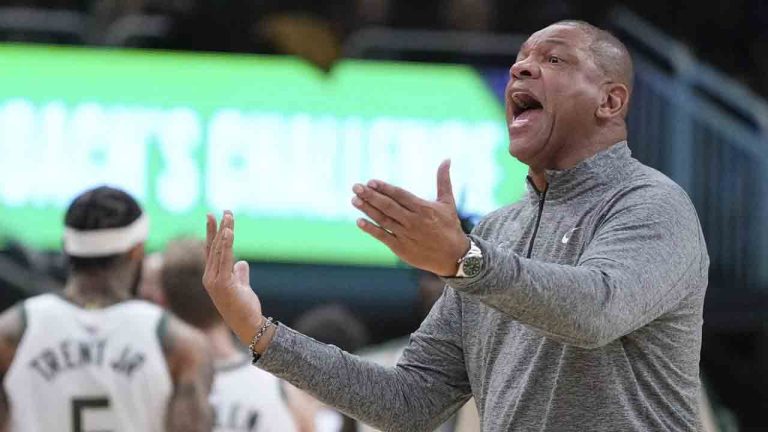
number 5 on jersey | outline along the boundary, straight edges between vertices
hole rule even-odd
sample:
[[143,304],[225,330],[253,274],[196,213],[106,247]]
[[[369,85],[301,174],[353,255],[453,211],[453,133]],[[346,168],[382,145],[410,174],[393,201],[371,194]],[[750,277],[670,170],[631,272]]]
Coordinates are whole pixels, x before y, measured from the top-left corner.
[[110,405],[109,399],[105,397],[95,397],[93,398],[76,398],[72,400],[72,432],[115,432],[114,423],[114,419],[109,411]]

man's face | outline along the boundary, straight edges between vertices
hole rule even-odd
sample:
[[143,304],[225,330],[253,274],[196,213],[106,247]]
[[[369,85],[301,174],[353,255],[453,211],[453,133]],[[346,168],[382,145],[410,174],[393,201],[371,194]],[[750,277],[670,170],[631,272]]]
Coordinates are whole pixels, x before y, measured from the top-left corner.
[[510,78],[506,90],[506,114],[509,131],[510,144],[509,148],[510,154],[528,165],[543,168],[554,168],[553,163],[558,154],[567,149],[566,142],[588,138],[596,124],[595,112],[600,102],[600,90],[604,76],[595,64],[589,49],[590,38],[576,27],[565,25],[553,25],[533,34],[520,49],[516,62],[510,70]]

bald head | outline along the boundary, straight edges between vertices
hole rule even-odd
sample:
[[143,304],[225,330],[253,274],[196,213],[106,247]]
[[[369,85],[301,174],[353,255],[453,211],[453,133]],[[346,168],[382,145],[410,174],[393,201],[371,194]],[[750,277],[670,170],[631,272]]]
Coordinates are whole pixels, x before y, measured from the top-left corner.
[[631,57],[625,45],[617,38],[609,32],[584,21],[572,20],[567,20],[558,22],[552,25],[557,25],[575,27],[586,35],[590,41],[589,50],[597,67],[612,81],[626,85],[631,94],[632,89],[633,73],[633,66]]

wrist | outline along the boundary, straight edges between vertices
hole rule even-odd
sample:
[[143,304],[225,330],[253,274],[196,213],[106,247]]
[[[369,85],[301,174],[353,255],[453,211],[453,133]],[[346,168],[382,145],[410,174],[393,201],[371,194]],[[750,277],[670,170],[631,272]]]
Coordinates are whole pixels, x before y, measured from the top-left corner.
[[252,328],[251,332],[254,333],[249,342],[248,347],[252,357],[252,363],[255,364],[261,356],[268,348],[275,334],[277,323],[270,317],[266,318],[261,314],[256,321],[260,323],[257,327]]
[[266,318],[260,314],[257,316],[249,317],[246,319],[242,319],[238,321],[236,326],[231,326],[241,343],[249,347],[260,328],[265,324]]
[[470,239],[470,248],[461,259],[460,257],[457,273],[453,277],[464,278],[472,278],[477,276],[482,272],[484,259],[482,251],[478,245],[474,241]]
[[457,273],[459,268],[460,260],[467,254],[471,247],[471,242],[468,236],[463,236],[463,242],[459,243],[451,255],[452,259],[450,263],[446,266],[444,270],[436,274],[442,277],[454,277]]
[[262,355],[265,353],[271,343],[274,336],[276,332],[276,324],[273,324],[266,329],[264,335],[260,339],[254,346],[254,350],[257,354]]

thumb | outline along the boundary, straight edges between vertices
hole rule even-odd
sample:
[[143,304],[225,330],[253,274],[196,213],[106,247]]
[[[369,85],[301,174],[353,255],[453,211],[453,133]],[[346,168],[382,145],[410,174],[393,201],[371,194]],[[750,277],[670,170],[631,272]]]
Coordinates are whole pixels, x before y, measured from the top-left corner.
[[251,286],[249,281],[250,277],[249,264],[245,261],[238,261],[234,266],[234,273],[235,279],[239,285]]
[[455,202],[452,189],[452,185],[450,177],[450,170],[451,160],[446,158],[439,166],[437,174],[437,201],[445,203],[454,204]]

